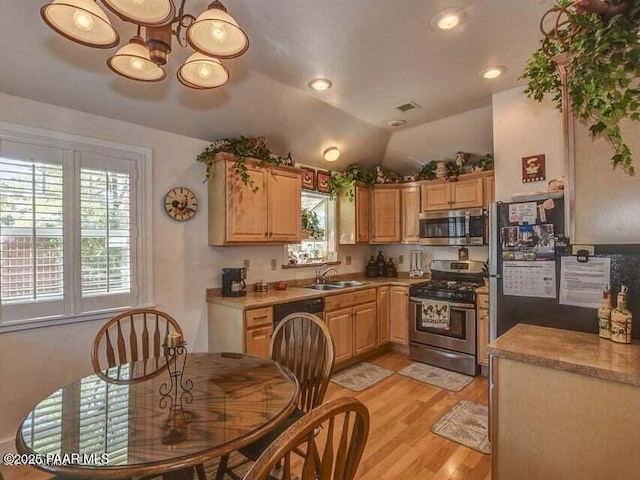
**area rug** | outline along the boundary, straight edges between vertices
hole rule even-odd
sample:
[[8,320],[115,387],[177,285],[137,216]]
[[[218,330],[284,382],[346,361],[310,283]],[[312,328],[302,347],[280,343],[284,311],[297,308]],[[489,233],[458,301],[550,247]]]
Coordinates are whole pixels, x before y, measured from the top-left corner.
[[398,372],[400,374],[425,383],[431,384],[450,391],[457,392],[464,388],[472,382],[474,377],[472,377],[447,370],[432,366],[420,363],[413,363]]
[[431,427],[431,431],[440,436],[458,443],[485,454],[491,454],[491,447],[488,436],[488,408],[483,405],[468,401],[462,400],[457,403]]
[[331,381],[345,388],[358,392],[362,391],[374,385],[393,374],[393,371],[367,362],[361,362],[331,377]]

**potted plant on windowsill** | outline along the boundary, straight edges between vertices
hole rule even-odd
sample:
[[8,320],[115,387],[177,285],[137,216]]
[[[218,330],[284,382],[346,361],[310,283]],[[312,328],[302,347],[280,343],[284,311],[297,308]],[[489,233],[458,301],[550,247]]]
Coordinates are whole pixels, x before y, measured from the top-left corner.
[[306,208],[303,208],[301,214],[302,236],[303,240],[309,239],[318,240],[324,238],[324,230],[321,229],[319,219],[317,213]]

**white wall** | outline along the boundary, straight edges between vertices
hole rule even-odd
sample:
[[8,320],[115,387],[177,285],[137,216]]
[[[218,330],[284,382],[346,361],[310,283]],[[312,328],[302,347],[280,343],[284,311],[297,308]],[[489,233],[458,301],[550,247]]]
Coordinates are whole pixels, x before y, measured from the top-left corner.
[[[495,161],[495,191],[496,201],[510,201],[512,194],[526,192],[547,191],[548,180],[563,176],[563,138],[562,115],[547,101],[540,103],[530,99],[523,94],[524,89],[520,87],[493,95],[493,138]],[[537,154],[546,154],[546,182],[522,183],[522,157]]]
[[[404,245],[381,245],[379,249],[383,250],[385,257],[392,256],[396,265],[400,256],[404,256],[404,262],[398,266],[398,271],[403,272],[408,272],[410,268],[410,252],[414,250],[418,250],[423,252],[423,271],[429,272],[429,265],[432,260],[457,260],[459,247],[447,246],[438,246]],[[483,262],[488,260],[488,247],[483,246],[481,247],[467,247],[469,251],[469,259]]]
[[[0,121],[4,121],[153,149],[153,229],[154,293],[157,307],[170,313],[181,323],[187,340],[195,351],[207,350],[207,326],[205,292],[207,288],[220,286],[220,268],[240,266],[243,258],[251,259],[252,267],[248,274],[250,283],[262,279],[269,281],[294,278],[311,278],[314,269],[271,270],[270,260],[275,257],[281,264],[284,260],[283,247],[228,247],[212,248],[207,245],[206,185],[202,181],[204,177],[204,166],[196,163],[195,158],[208,142],[107,118],[11,96],[0,94]],[[13,439],[20,422],[36,401],[60,386],[91,372],[90,349],[92,341],[102,322],[90,322],[0,334],[0,448],[1,452],[13,447]],[[183,223],[171,220],[163,211],[162,198],[170,188],[181,185],[193,189],[200,200],[200,211],[193,220]],[[352,255],[352,264],[339,266],[341,273],[363,271],[369,247],[349,247],[340,250],[340,258],[344,261],[346,255]]]
[[395,132],[391,135],[384,158],[383,165],[388,168],[406,174],[412,173],[420,169],[423,164],[433,160],[454,159],[456,152],[461,151],[482,155],[493,152],[492,119],[492,106],[487,106],[425,124]]
[[[601,137],[593,142],[586,125],[576,122],[575,201],[576,243],[589,244],[640,244],[640,175],[632,177],[623,172],[620,168],[613,170],[610,160],[613,152],[607,141]],[[623,127],[623,135],[634,156],[636,170],[640,173],[640,123],[624,122]]]

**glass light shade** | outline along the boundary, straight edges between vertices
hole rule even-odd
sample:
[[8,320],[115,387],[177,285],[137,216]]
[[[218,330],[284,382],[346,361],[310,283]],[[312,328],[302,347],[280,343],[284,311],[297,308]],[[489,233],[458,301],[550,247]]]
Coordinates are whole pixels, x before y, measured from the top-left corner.
[[163,80],[166,76],[166,72],[152,61],[151,62],[148,48],[141,37],[133,37],[127,45],[118,50],[116,54],[108,59],[107,63],[110,69],[116,73],[124,77],[129,79],[147,82],[155,82]]
[[332,147],[327,149],[326,149],[323,154],[324,158],[327,162],[332,162],[337,161],[340,156],[341,152],[340,151],[337,147]]
[[61,35],[73,41],[83,45],[98,48],[111,48],[119,44],[119,36],[117,32],[112,26],[105,12],[97,5],[95,0],[55,0],[51,3],[43,6],[40,11],[43,19],[52,29]]
[[224,59],[238,57],[247,51],[249,44],[248,37],[233,18],[227,12],[220,2],[214,1],[205,12],[201,14],[193,24],[189,26],[186,35],[188,43],[197,51],[206,55]]
[[173,18],[175,11],[174,3],[170,0],[102,0],[106,7],[121,18],[139,25],[152,26],[161,25],[166,23]]
[[180,82],[187,87],[197,89],[211,89],[219,87],[226,83],[229,78],[229,73],[226,67],[217,59],[206,56],[198,52],[196,52],[189,57],[185,63],[178,70],[177,75]]

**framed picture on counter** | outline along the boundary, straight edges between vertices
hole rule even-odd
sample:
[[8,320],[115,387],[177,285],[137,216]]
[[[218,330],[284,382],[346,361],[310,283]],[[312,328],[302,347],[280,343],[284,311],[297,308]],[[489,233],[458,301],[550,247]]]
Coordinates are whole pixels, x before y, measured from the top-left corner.
[[316,173],[315,169],[307,167],[301,167],[302,171],[302,188],[306,190],[316,190]]

